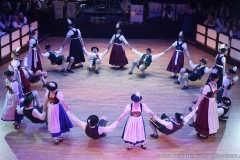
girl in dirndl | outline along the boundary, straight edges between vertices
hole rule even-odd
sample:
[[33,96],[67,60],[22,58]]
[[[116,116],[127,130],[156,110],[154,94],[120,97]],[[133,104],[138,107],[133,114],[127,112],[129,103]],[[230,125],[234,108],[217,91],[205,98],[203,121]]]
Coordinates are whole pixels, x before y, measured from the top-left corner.
[[[19,87],[18,83],[14,78],[14,72],[10,71],[5,71],[4,74],[8,78],[4,81],[6,82],[6,87],[8,91],[7,91],[5,100],[4,105],[2,109],[2,113],[1,118],[3,121],[15,121],[13,125],[15,126],[15,129],[18,129],[22,119],[23,119],[24,116],[19,114],[17,114],[16,107],[17,109],[17,105],[19,105],[20,101],[19,99],[23,97],[21,93],[19,93]],[[20,107],[22,107],[22,103],[21,102]]]
[[[83,66],[82,62],[85,62],[85,58],[83,52],[82,47],[84,44],[83,39],[82,39],[80,30],[76,28],[74,28],[74,24],[69,18],[67,21],[68,23],[69,31],[68,31],[65,39],[62,45],[62,48],[64,48],[64,46],[67,40],[71,37],[71,39],[69,49],[69,57],[74,57],[74,61],[72,65],[72,68],[82,68]],[[79,66],[77,66],[75,65],[79,63]]]
[[40,56],[39,54],[41,54],[39,51],[38,46],[39,48],[38,44],[38,40],[36,36],[35,35],[35,30],[34,32],[33,27],[30,27],[29,36],[30,37],[29,44],[29,50],[27,56],[26,54],[28,64],[28,68],[34,72],[32,73],[36,73],[36,71],[41,70],[42,72],[42,66]]
[[199,107],[199,108],[196,121],[194,125],[195,129],[197,132],[197,136],[200,138],[208,138],[208,136],[216,134],[218,129],[219,129],[218,110],[215,94],[218,92],[216,83],[218,80],[219,75],[215,72],[217,72],[216,68],[212,73],[210,79],[211,77],[211,81],[208,84],[204,86],[202,93],[194,107],[200,106]]
[[167,52],[174,47],[176,47],[176,50],[173,55],[166,70],[170,72],[172,72],[172,74],[171,78],[177,78],[177,73],[179,73],[181,69],[182,67],[183,69],[184,63],[184,55],[183,51],[184,49],[187,55],[189,60],[191,60],[188,50],[187,45],[183,40],[184,40],[183,32],[181,31],[179,35],[179,41],[175,41],[167,50],[164,51]]
[[115,68],[115,69],[119,69],[119,67],[123,68],[127,63],[128,65],[128,60],[125,51],[124,46],[122,44],[123,41],[131,50],[131,47],[129,43],[128,43],[123,35],[121,35],[121,28],[119,27],[120,23],[119,21],[116,26],[116,34],[114,34],[110,42],[109,41],[109,45],[113,43],[114,43],[112,49],[110,56],[109,63],[110,64],[116,67]]
[[128,146],[127,150],[131,150],[132,149],[132,145],[135,145],[141,143],[141,147],[142,149],[146,149],[146,147],[144,144],[145,138],[146,140],[145,126],[143,118],[141,114],[143,110],[144,111],[150,114],[153,118],[155,115],[144,103],[140,103],[142,97],[139,92],[137,92],[131,96],[131,101],[132,99],[133,103],[127,105],[124,111],[120,116],[117,121],[120,122],[125,115],[129,113],[131,113],[130,114],[127,120],[123,131],[122,138],[123,139],[125,143],[129,143],[129,148]]
[[[217,72],[219,76],[219,78],[217,82],[217,88],[221,87],[223,83],[223,73],[225,73],[226,60],[225,56],[227,52],[227,49],[225,44],[222,44],[219,49],[220,51],[219,55],[218,53],[215,59],[216,61],[215,67],[214,65],[213,69],[217,69]],[[210,74],[208,79],[206,83],[207,84],[211,81],[210,76],[211,78],[211,74]]]
[[45,108],[47,104],[48,106],[47,114],[48,122],[48,128],[55,140],[55,144],[58,145],[60,140],[61,143],[63,140],[63,138],[62,133],[69,132],[70,132],[70,128],[73,128],[73,126],[66,112],[67,111],[69,111],[69,109],[65,102],[64,101],[62,92],[58,92],[57,90],[58,86],[56,82],[50,82],[48,83],[47,84],[47,89],[48,89],[45,95],[46,99],[44,106]]

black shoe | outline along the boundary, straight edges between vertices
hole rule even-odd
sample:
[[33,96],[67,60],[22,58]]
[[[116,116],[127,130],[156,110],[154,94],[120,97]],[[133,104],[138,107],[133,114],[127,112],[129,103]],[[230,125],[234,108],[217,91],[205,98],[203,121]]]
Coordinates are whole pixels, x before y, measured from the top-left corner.
[[175,81],[174,83],[179,85],[181,83],[179,81]]
[[192,112],[193,111],[192,107],[189,107],[189,111]]
[[175,79],[179,77],[175,75],[176,76],[171,76],[172,79]]
[[67,69],[67,72],[69,73],[73,73],[75,72],[71,69]]
[[202,134],[197,133],[197,137],[203,139],[207,139],[209,137],[205,136],[201,135]]
[[55,145],[58,145],[60,143],[58,142],[60,141],[56,140],[54,141]]
[[145,150],[146,150],[146,146],[141,144],[141,148]]
[[193,122],[189,124],[189,126],[194,127],[195,123],[196,122]]
[[194,104],[195,104],[198,102],[196,101],[191,102]]
[[129,152],[132,148],[132,146],[129,146],[127,149]]
[[102,137],[106,137],[107,134],[104,132],[102,135]]
[[66,70],[64,69],[61,70],[62,73],[66,73]]
[[20,127],[20,125],[19,127],[20,123],[16,123],[15,125],[15,129],[19,129]]
[[220,116],[223,117],[221,118],[228,119],[228,116]]
[[79,68],[83,68],[83,64],[81,64],[77,67]]
[[142,78],[145,78],[145,74],[142,74]]
[[63,137],[61,137],[63,136],[59,137],[59,142],[63,142]]
[[92,70],[89,66],[88,69],[90,72]]
[[150,134],[150,137],[155,138],[153,139],[158,139],[158,135]]
[[47,83],[42,85],[44,86],[42,87],[47,87]]
[[99,74],[99,71],[97,70],[94,71],[96,72],[94,73]]
[[132,75],[132,72],[130,71],[127,73],[130,75]]
[[188,86],[185,86],[185,85],[180,89],[184,90],[188,89]]

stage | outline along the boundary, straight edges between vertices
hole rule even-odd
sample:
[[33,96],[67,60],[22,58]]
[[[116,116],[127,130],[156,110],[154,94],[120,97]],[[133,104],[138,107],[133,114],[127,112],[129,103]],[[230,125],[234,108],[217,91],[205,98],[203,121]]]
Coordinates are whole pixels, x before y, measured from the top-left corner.
[[[146,130],[146,142],[147,150],[141,149],[139,144],[130,151],[126,151],[128,146],[121,138],[124,126],[128,115],[126,115],[116,129],[108,133],[106,137],[98,140],[94,140],[87,137],[82,129],[77,124],[73,122],[74,128],[68,133],[63,134],[64,141],[58,145],[54,145],[53,139],[49,133],[46,124],[33,124],[26,118],[21,122],[20,129],[15,130],[11,122],[0,121],[0,142],[1,146],[0,151],[0,160],[30,159],[73,159],[83,160],[98,159],[150,159],[182,160],[191,159],[197,159],[189,156],[199,155],[204,158],[197,158],[208,160],[216,158],[209,158],[222,154],[226,156],[231,154],[239,156],[236,158],[221,158],[225,160],[240,159],[240,140],[239,136],[240,128],[239,122],[240,106],[240,80],[233,87],[233,97],[232,108],[228,122],[220,122],[220,128],[215,136],[204,139],[199,139],[196,135],[194,128],[188,126],[189,123],[180,130],[171,135],[164,135],[160,133],[157,140],[153,139],[149,136],[152,132],[148,122],[150,115],[143,113]],[[81,120],[86,122],[88,116],[95,114],[99,116],[105,115],[108,121],[107,125],[111,125],[123,112],[127,104],[131,102],[130,98],[137,90],[142,94],[142,101],[155,113],[159,115],[164,112],[173,117],[176,111],[185,115],[189,113],[188,107],[192,106],[192,101],[196,100],[198,96],[200,87],[205,84],[208,74],[204,75],[201,80],[194,82],[189,82],[189,90],[181,90],[183,82],[179,85],[174,84],[174,80],[170,78],[171,74],[165,70],[175,49],[170,50],[167,54],[152,62],[150,67],[146,71],[146,78],[141,78],[141,73],[136,67],[132,75],[127,75],[133,61],[140,59],[125,45],[126,52],[129,63],[124,69],[116,70],[111,67],[108,63],[110,52],[104,57],[100,66],[100,74],[96,74],[87,70],[88,64],[88,58],[85,56],[86,61],[83,68],[79,69],[75,69],[73,74],[60,72],[60,67],[51,65],[48,59],[41,59],[43,67],[48,73],[47,81],[54,81],[58,83],[59,88],[58,90],[63,92],[64,99],[70,108],[71,112]],[[150,47],[154,50],[153,55],[162,52],[172,44],[175,40],[151,39],[127,39],[131,46],[140,52],[144,53],[146,48]],[[188,43],[189,52],[194,63],[198,63],[200,59],[204,58],[208,59],[207,67],[212,67],[214,63],[214,57]],[[90,51],[92,46],[96,46],[101,50],[98,52],[104,52],[110,40],[110,36],[108,39],[101,39],[83,38],[87,50]],[[65,38],[51,37],[39,43],[43,51],[46,44],[52,44],[54,50],[59,50],[64,39]],[[1,80],[0,91],[0,98],[1,110],[5,99],[6,91],[3,72],[7,69],[7,64],[0,67],[0,76]],[[31,86],[33,89],[37,90],[41,98],[41,103],[44,104],[46,88],[42,88],[42,84],[40,82]],[[63,54],[68,55],[68,42],[65,46]],[[190,68],[186,55],[185,56],[185,67]],[[20,59],[24,59],[25,53],[20,56]],[[234,67],[227,64],[226,69]],[[240,75],[239,69],[236,74]]]

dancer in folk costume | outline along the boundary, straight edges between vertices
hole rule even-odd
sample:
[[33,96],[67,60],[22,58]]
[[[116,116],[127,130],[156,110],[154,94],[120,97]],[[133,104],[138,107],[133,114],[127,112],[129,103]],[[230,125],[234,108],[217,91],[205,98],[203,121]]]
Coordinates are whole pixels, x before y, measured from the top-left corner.
[[[47,51],[46,53],[42,53],[41,48],[40,50],[41,56],[45,58],[48,58],[50,61],[52,65],[58,64],[56,65],[61,65],[61,72],[65,73],[66,72],[70,73],[74,73],[71,68],[72,65],[74,61],[74,57],[73,57],[62,55],[61,54],[63,50],[63,47],[60,48],[59,51],[53,51],[51,47],[52,47],[51,45],[47,44],[46,43],[45,48]],[[69,62],[67,67],[65,70],[65,63],[66,63]]]
[[171,118],[164,113],[162,114],[161,115],[159,119],[155,114],[155,116],[149,119],[149,123],[153,131],[153,134],[150,134],[151,137],[157,139],[158,139],[158,137],[157,130],[158,130],[162,133],[167,135],[172,134],[181,129],[191,118],[195,113],[197,109],[194,109],[191,113],[184,117],[181,113],[175,113],[175,118]]
[[21,98],[20,100],[22,103],[23,107],[21,108],[20,109],[19,104],[16,109],[18,114],[22,114],[29,119],[32,123],[37,123],[35,124],[41,123],[45,123],[46,121],[46,106],[42,109],[41,107],[41,109],[34,107],[33,108],[32,102],[34,99],[33,95],[32,97]]
[[135,66],[137,66],[137,67],[142,73],[142,78],[145,78],[145,70],[149,67],[152,62],[153,61],[162,56],[167,52],[163,52],[155,55],[151,55],[151,53],[154,51],[150,48],[148,48],[147,47],[145,55],[144,53],[141,53],[136,50],[132,48],[133,53],[134,53],[142,59],[138,60],[134,60],[133,65],[132,63],[132,67],[128,74],[132,75],[133,69],[134,71]]
[[98,116],[94,115],[89,116],[87,119],[87,123],[84,122],[80,120],[74,115],[72,113],[68,112],[69,117],[81,127],[85,132],[87,136],[93,139],[98,139],[106,136],[106,132],[109,132],[115,129],[118,123],[117,121],[115,122],[111,125],[106,127],[106,125],[107,121],[105,116],[102,116],[100,120],[99,120]]
[[132,99],[133,103],[127,105],[124,111],[120,116],[117,121],[120,122],[125,115],[129,113],[131,113],[130,114],[126,122],[122,136],[122,140],[123,139],[125,143],[129,143],[130,144],[127,150],[131,150],[132,149],[132,145],[137,145],[135,144],[141,143],[141,147],[142,149],[146,149],[144,142],[146,138],[145,127],[143,118],[141,114],[143,110],[144,111],[150,114],[153,118],[155,115],[144,103],[140,103],[140,102],[142,99],[142,97],[139,92],[137,92],[131,96],[131,101]]
[[132,48],[129,43],[128,43],[123,35],[121,35],[121,29],[119,25],[120,25],[120,22],[118,22],[116,26],[116,34],[114,34],[109,44],[113,44],[113,45],[109,61],[109,64],[113,65],[117,70],[120,67],[124,67],[128,62],[126,55],[125,50],[122,44],[123,41],[130,49]]
[[27,55],[28,67],[30,69],[35,73],[37,72],[35,71],[41,70],[42,72],[42,66],[41,62],[40,55],[38,48],[39,48],[38,41],[37,37],[35,36],[35,32],[33,28],[34,27],[30,27],[30,29],[29,34],[28,32],[30,38],[29,43],[29,50]]
[[88,70],[90,71],[92,70],[92,66],[95,66],[95,73],[98,74],[99,74],[99,71],[98,71],[103,57],[108,53],[110,46],[109,44],[108,47],[103,53],[96,53],[100,50],[96,47],[92,47],[91,50],[93,52],[88,52],[84,46],[83,49],[83,50],[85,54],[89,57],[89,65]]
[[39,70],[35,72],[37,73],[33,73],[33,71],[28,68],[24,62],[25,61],[20,60],[20,67],[19,71],[24,73],[24,74],[26,78],[31,83],[36,83],[40,81],[41,80],[43,84],[43,87],[46,87],[46,83],[47,73],[48,72],[44,71]]
[[58,145],[60,140],[61,143],[63,140],[62,133],[69,132],[70,132],[70,128],[74,127],[73,126],[69,118],[68,117],[66,111],[70,111],[69,110],[69,108],[67,105],[64,101],[62,92],[58,92],[57,90],[58,86],[56,82],[50,82],[48,83],[47,84],[47,89],[45,96],[46,98],[44,106],[45,108],[47,104],[48,106],[47,116],[48,122],[48,128],[55,140],[55,144]]
[[210,73],[212,70],[212,68],[209,69],[209,68],[205,66],[207,63],[207,59],[201,59],[199,63],[200,64],[195,64],[191,61],[193,60],[189,60],[189,63],[191,67],[194,70],[190,70],[186,68],[183,68],[180,70],[178,80],[175,82],[174,83],[179,85],[183,77],[184,81],[184,87],[183,85],[182,90],[188,89],[189,85],[188,87],[188,80],[193,81],[200,80],[202,76],[206,73]]
[[215,95],[218,91],[216,82],[217,83],[219,75],[215,72],[217,72],[216,68],[212,73],[210,79],[211,77],[211,81],[208,84],[204,86],[202,94],[199,98],[197,102],[194,106],[194,108],[198,107],[199,106],[198,114],[194,126],[197,132],[197,136],[200,138],[208,138],[209,135],[213,135],[216,134],[218,129],[219,129],[218,112],[217,105],[215,97]]
[[[226,97],[230,99],[232,102],[232,87],[236,81],[237,81],[239,77],[237,76],[236,75],[237,67],[235,67],[237,66],[233,67],[233,69],[229,69],[226,71],[226,75],[223,80],[223,84],[219,89],[219,91],[217,95],[217,99],[218,103],[221,103],[222,97]],[[227,119],[229,115],[230,111],[228,111],[228,113],[223,116],[222,117],[222,118],[226,118]],[[231,110],[231,108],[229,105],[229,109]]]
[[[219,78],[217,82],[217,88],[221,87],[223,83],[223,73],[225,73],[226,60],[225,56],[227,53],[227,49],[225,44],[222,44],[219,49],[220,53],[219,51],[219,55],[218,53],[215,59],[216,61],[215,67],[214,65],[213,69],[217,69],[217,72],[219,76]],[[211,81],[210,76],[211,78],[211,74],[210,74],[208,79],[206,83],[207,84]]]
[[[19,98],[22,98],[22,94],[20,93],[19,92],[19,88],[18,83],[15,79],[14,76],[14,72],[10,71],[5,71],[4,74],[7,78],[6,81],[5,79],[7,91],[5,100],[4,105],[2,109],[2,113],[1,118],[3,121],[15,121],[14,125],[16,130],[17,129],[18,129],[22,119],[23,119],[23,115],[21,115],[17,114],[16,109],[17,105],[20,105],[20,101]],[[22,108],[22,103],[21,106]]]
[[179,40],[174,42],[169,48],[164,51],[167,52],[174,47],[176,47],[176,50],[173,55],[171,59],[167,68],[167,71],[172,72],[172,74],[171,78],[177,78],[177,73],[179,73],[181,69],[182,67],[183,69],[184,63],[184,55],[183,50],[185,50],[185,52],[187,55],[189,60],[191,60],[188,50],[187,45],[184,41],[184,38],[182,30],[179,35]]
[[74,57],[74,61],[72,67],[76,67],[75,64],[79,63],[79,67],[78,65],[77,68],[79,68],[83,67],[82,61],[83,62],[85,62],[85,60],[83,52],[82,47],[84,44],[83,39],[82,39],[80,30],[76,28],[74,28],[74,23],[69,19],[67,20],[68,24],[69,30],[63,43],[62,46],[64,49],[64,46],[69,37],[70,38],[71,38],[69,49],[69,57]]

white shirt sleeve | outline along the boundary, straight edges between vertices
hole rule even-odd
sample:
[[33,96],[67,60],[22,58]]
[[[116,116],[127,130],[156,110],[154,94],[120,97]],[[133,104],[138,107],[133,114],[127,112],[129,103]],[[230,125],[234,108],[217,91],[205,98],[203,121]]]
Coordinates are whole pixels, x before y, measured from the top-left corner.
[[33,109],[32,113],[33,117],[37,118],[41,120],[44,120],[46,116],[46,112],[44,112],[41,114],[37,109]]
[[221,59],[221,60],[224,64],[226,61],[226,57],[223,56]]
[[45,94],[45,98],[48,98],[49,90],[47,90]]
[[209,90],[211,90],[209,85],[205,85],[203,89],[202,94],[206,94],[205,95],[209,92],[211,91]]
[[172,122],[170,122],[160,119],[156,116],[152,117],[158,122],[163,125],[168,129],[171,130],[173,129],[173,125]]
[[124,42],[125,44],[129,44],[128,43],[124,36],[122,34],[120,37],[120,40]]
[[72,30],[69,30],[67,33],[66,37],[68,37],[68,38],[72,36],[74,33]]
[[50,52],[45,52],[47,53],[42,53],[42,55],[44,58],[48,58],[50,54],[48,53]]
[[27,24],[27,18],[25,16],[24,19],[23,23],[26,24]]
[[194,69],[197,65],[192,62],[192,60],[189,60],[189,63],[192,69]]
[[184,42],[183,42],[182,46],[184,49],[184,50],[188,49],[187,46],[188,45]]
[[24,69],[21,70],[23,71],[26,78],[27,78],[28,80],[29,76],[28,72]]
[[131,108],[131,106],[132,105],[128,104],[125,109],[123,113],[120,115],[118,119],[122,120],[122,119],[126,114],[130,112]]
[[12,22],[12,26],[15,30],[16,28],[17,30],[18,26],[17,22]]
[[30,39],[29,44],[30,47],[34,47],[32,46],[37,42],[33,39]]
[[61,54],[63,50],[62,46],[59,50],[60,51],[54,51],[58,54]]
[[204,72],[205,73],[210,73],[212,70],[212,68],[205,67]]
[[76,125],[79,125],[84,131],[86,129],[87,123],[84,122],[80,120],[74,115],[71,113],[67,112],[68,116],[76,123],[78,124]]
[[14,70],[15,68],[17,71],[18,67],[19,65],[20,67],[20,62],[17,60],[15,60],[11,62],[11,64]]
[[81,33],[79,29],[77,29],[78,34],[78,38],[82,37],[81,36]]
[[176,47],[177,45],[177,41],[175,41],[172,45],[172,47]]
[[157,54],[152,56],[152,61],[157,60],[155,59],[159,58],[165,54],[164,52]]
[[115,129],[118,123],[116,120],[112,125],[105,127],[100,127],[99,125],[98,129],[98,133],[101,134],[105,132],[109,132]]
[[224,78],[223,82],[223,86],[226,87],[230,84],[230,80],[228,78]]
[[143,53],[138,52],[138,51],[132,48],[133,53],[134,53],[141,58],[143,55]]
[[61,102],[64,101],[63,95],[62,92],[57,92],[57,97]]
[[17,95],[18,95],[19,90],[19,86],[17,81],[14,81],[12,84],[11,88],[14,94]]
[[90,58],[90,57],[92,53],[87,51],[85,47],[82,48],[84,53]]
[[0,27],[1,29],[5,29],[6,28],[4,24],[1,22],[0,23]]
[[150,113],[151,111],[146,105],[145,103],[142,103],[142,110],[146,112],[146,113]]
[[115,38],[115,34],[114,34],[111,39],[110,42],[111,43],[113,43]]
[[20,108],[20,104],[19,106],[18,104],[16,109],[18,114],[23,114],[23,108],[25,107]]
[[102,53],[100,53],[98,54],[100,59],[102,60],[103,57],[107,54],[109,50],[106,50]]

